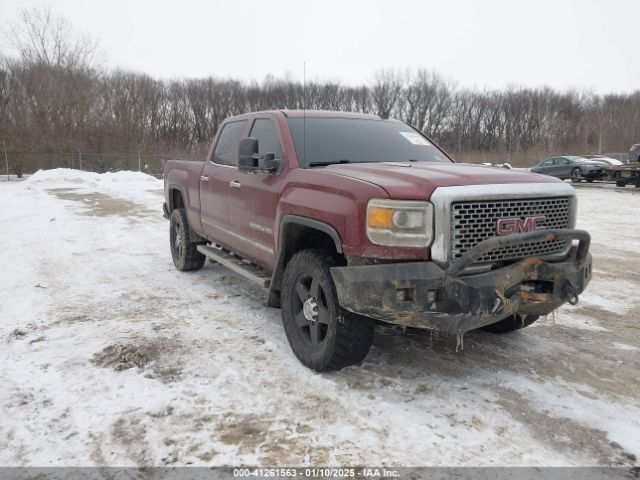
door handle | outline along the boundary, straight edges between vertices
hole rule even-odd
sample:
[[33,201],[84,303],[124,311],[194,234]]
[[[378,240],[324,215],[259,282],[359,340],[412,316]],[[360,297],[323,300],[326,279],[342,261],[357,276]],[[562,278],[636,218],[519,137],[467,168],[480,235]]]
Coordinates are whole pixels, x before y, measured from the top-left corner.
[[200,180],[204,182],[208,182],[209,178],[208,176],[200,176]]
[[231,188],[235,188],[237,189],[241,188],[241,186],[240,182],[236,181],[232,181],[228,183]]

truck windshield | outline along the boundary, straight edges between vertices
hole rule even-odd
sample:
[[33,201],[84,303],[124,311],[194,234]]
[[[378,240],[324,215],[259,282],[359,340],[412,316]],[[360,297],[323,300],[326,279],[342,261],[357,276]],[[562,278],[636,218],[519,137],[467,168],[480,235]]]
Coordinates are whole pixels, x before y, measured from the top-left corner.
[[407,125],[398,121],[354,118],[309,117],[305,119],[298,117],[287,119],[300,166],[306,168],[337,163],[400,162],[452,162],[425,137]]

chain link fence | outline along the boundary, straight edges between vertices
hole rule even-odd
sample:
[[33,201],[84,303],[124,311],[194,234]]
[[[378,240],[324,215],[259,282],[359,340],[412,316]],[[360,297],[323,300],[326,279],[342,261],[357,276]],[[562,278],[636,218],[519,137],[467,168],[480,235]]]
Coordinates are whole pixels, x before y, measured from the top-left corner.
[[146,154],[120,154],[76,152],[70,153],[44,153],[22,152],[3,152],[4,168],[0,168],[2,180],[18,179],[42,169],[69,168],[99,173],[112,172],[127,170],[132,171],[140,171],[159,178],[163,177],[163,169],[165,161],[178,158],[184,160],[202,161],[204,158],[194,157],[178,157],[174,155]]
[[[127,170],[132,171],[140,171],[159,178],[163,177],[163,169],[165,161],[178,158],[182,160],[202,161],[204,156],[182,156],[155,154],[122,154],[100,153],[86,153],[81,151],[70,153],[44,153],[22,152],[3,152],[4,165],[0,169],[0,181],[19,179],[42,169],[69,168],[99,173],[111,172]],[[628,153],[607,153],[603,155],[619,160],[624,163],[628,162]],[[459,162],[480,163],[487,160],[459,158]]]

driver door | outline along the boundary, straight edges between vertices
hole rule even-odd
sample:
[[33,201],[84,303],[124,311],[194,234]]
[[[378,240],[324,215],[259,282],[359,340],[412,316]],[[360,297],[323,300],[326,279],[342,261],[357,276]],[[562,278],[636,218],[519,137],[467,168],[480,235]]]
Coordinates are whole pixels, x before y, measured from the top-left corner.
[[[237,180],[240,185],[237,190],[237,195],[230,198],[230,214],[232,225],[244,238],[238,242],[243,245],[243,254],[248,258],[259,265],[267,266],[275,264],[276,258],[276,245],[274,234],[278,200],[280,193],[282,178],[286,168],[286,162],[279,173],[270,174],[261,172],[251,173],[241,173]],[[257,117],[254,122],[248,136],[258,140],[259,156],[273,152],[275,159],[283,159],[283,150],[281,136],[278,126],[271,117]]]

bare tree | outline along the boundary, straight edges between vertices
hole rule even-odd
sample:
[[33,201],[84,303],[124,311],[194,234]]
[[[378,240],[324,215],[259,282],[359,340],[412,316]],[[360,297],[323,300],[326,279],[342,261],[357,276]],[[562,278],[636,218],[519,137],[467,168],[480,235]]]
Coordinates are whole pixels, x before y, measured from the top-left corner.
[[10,43],[17,51],[20,58],[27,64],[41,64],[51,67],[60,67],[80,69],[89,69],[96,65],[99,55],[97,40],[91,38],[88,34],[75,31],[71,25],[63,16],[54,14],[48,6],[42,9],[32,8],[24,8],[18,12],[17,20],[9,24],[7,36]]
[[383,117],[389,117],[396,108],[403,88],[403,82],[399,73],[393,70],[380,70],[375,74],[373,87],[371,91],[372,100],[377,114]]

